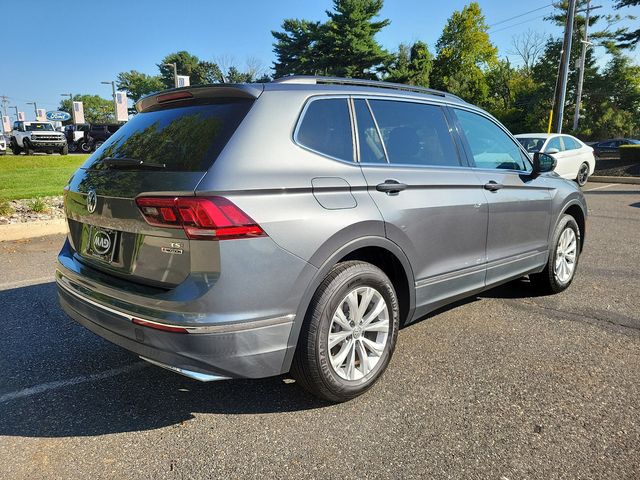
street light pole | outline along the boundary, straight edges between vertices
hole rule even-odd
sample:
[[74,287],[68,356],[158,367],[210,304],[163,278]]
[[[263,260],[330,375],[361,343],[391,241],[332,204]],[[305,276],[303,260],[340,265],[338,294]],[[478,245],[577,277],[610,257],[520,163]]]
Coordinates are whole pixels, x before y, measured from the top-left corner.
[[35,118],[36,122],[38,119],[38,111],[36,102],[35,101],[33,102],[27,102],[27,104],[32,105],[34,106]]
[[66,93],[68,94],[59,94],[64,97],[69,97],[70,103],[70,110],[72,118],[72,122],[75,124],[76,123],[75,118],[75,111],[73,107],[73,95],[70,93]]
[[114,121],[116,121],[117,117],[117,107],[116,92],[115,81],[102,81],[101,84],[111,84],[112,88],[112,92],[114,107]]
[[174,83],[174,87],[177,88],[178,88],[177,68],[177,63],[166,63],[162,65],[165,66],[169,66],[173,67]]

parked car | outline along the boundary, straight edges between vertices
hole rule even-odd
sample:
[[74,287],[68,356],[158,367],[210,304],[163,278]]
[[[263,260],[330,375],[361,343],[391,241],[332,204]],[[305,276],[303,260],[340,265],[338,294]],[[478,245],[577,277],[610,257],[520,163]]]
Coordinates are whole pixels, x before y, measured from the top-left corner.
[[539,151],[553,156],[558,161],[554,171],[562,177],[568,179],[575,180],[579,186],[584,186],[587,182],[589,177],[594,173],[595,167],[594,149],[571,135],[561,134],[528,133],[515,135],[518,140],[530,154]]
[[594,149],[594,153],[597,157],[602,158],[619,157],[620,153],[619,150],[620,146],[625,145],[640,145],[640,140],[633,139],[627,138],[621,138],[619,139],[611,139],[593,143],[590,146]]
[[23,152],[28,156],[35,152],[45,152],[49,154],[57,152],[63,155],[68,155],[68,148],[65,136],[64,134],[55,130],[52,122],[41,122],[15,121],[12,128],[10,144],[13,154],[17,155]]
[[90,124],[72,124],[64,126],[64,132],[66,137],[70,152],[76,152],[80,150],[85,138],[85,132],[89,131]]
[[122,126],[118,124],[91,124],[84,134],[84,141],[80,146],[82,151],[86,153],[96,150],[114,133]]
[[97,334],[159,366],[199,380],[266,377],[291,372],[301,386],[329,401],[346,401],[366,391],[384,373],[395,348],[398,329],[455,300],[527,275],[533,285],[547,292],[561,292],[572,283],[585,238],[586,201],[578,186],[553,174],[555,159],[539,152],[530,157],[505,127],[484,111],[452,95],[418,87],[348,79],[291,77],[265,84],[225,84],[174,89],[142,98],[135,107],[140,112],[95,152],[73,176],[66,189],[65,208],[70,233],[60,253],[55,277],[61,305],[71,317]]
[[0,135],[0,155],[5,155],[7,150],[7,145],[5,137],[2,135]]

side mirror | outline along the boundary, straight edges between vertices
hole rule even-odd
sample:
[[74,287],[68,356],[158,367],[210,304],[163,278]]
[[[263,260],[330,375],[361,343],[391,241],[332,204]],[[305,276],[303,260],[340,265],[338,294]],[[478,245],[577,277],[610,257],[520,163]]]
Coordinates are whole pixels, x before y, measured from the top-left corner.
[[544,154],[545,153],[549,155],[551,155],[559,153],[559,150],[556,148],[551,148],[546,150],[545,150]]
[[553,157],[547,153],[543,153],[538,151],[534,153],[533,158],[533,168],[532,175],[537,176],[542,173],[549,172],[554,170],[557,164],[557,160]]

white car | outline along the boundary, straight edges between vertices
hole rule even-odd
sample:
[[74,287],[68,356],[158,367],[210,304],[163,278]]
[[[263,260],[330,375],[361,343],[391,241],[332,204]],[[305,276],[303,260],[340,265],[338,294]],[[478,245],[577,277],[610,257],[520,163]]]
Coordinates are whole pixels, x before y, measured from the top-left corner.
[[534,152],[539,151],[551,155],[558,161],[554,171],[563,178],[574,180],[581,186],[587,183],[588,177],[594,173],[596,161],[593,148],[587,145],[578,139],[572,136],[564,134],[529,133],[514,135],[531,156]]

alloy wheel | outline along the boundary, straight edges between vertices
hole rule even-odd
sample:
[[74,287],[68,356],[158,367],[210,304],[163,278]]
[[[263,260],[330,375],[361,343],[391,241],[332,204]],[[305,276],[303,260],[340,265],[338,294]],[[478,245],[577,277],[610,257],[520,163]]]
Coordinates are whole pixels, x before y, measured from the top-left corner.
[[352,381],[362,379],[375,369],[383,354],[388,341],[390,329],[389,309],[382,294],[372,287],[365,286],[353,289],[342,300],[334,313],[327,338],[330,364],[337,375],[346,380]]
[[557,244],[554,268],[554,273],[558,281],[562,283],[567,283],[572,277],[575,269],[577,257],[577,239],[574,229],[567,227],[562,233]]

